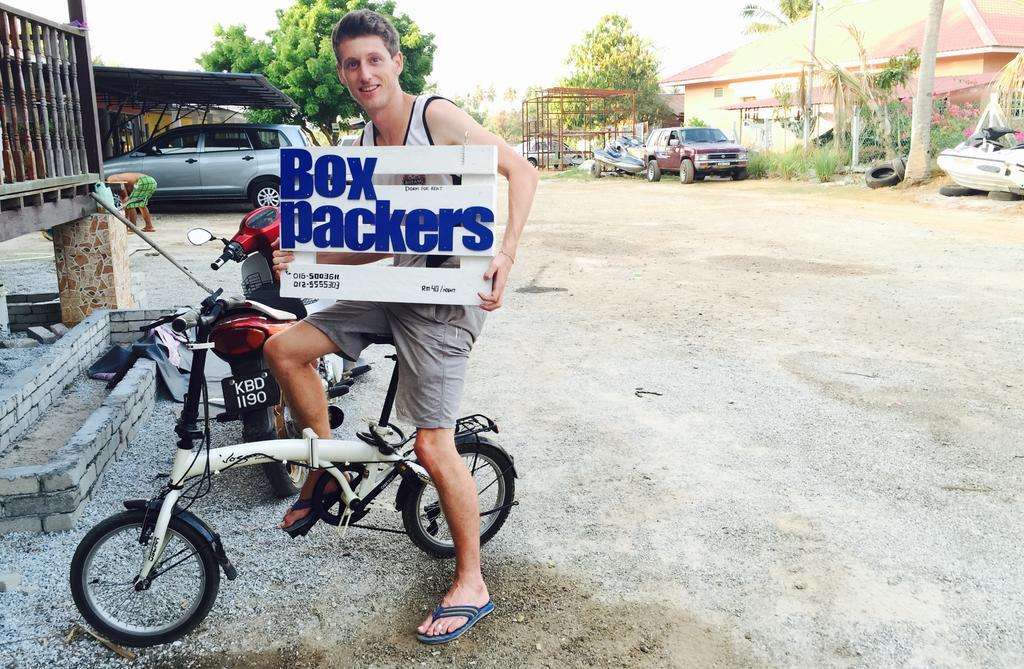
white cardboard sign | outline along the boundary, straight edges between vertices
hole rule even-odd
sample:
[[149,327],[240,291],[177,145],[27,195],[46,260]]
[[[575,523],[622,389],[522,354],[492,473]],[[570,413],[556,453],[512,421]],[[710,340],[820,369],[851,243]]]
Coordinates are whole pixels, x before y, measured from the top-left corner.
[[[494,224],[496,205],[497,148],[493,146],[457,146],[345,147],[298,147],[281,150],[281,249],[295,250],[296,258],[281,278],[282,296],[372,301],[468,305],[480,305],[479,293],[490,293],[490,284],[482,278],[495,252]],[[317,263],[318,252],[390,253],[401,255],[459,257],[459,268],[395,266],[390,260],[364,265],[344,265]],[[462,182],[455,185],[432,185],[431,175],[459,175]]]

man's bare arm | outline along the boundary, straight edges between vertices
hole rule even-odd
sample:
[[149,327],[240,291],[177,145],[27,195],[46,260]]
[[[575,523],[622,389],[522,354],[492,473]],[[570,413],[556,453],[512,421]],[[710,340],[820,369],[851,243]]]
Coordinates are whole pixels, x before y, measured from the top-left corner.
[[492,311],[501,307],[505,284],[518,250],[518,244],[532,205],[539,178],[536,169],[521,155],[512,149],[504,140],[482,127],[471,117],[448,100],[435,100],[427,108],[426,118],[435,144],[448,145],[460,145],[464,143],[483,145],[494,145],[498,147],[498,171],[509,181],[508,200],[508,220],[504,237],[497,253],[485,275],[485,279],[492,281],[492,291],[488,294],[480,294],[483,310]]

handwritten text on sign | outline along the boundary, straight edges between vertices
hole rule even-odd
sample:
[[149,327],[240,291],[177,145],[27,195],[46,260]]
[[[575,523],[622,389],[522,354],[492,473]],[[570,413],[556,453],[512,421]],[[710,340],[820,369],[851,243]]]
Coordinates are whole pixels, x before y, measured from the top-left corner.
[[[293,148],[281,150],[281,248],[297,251],[296,261],[282,280],[282,294],[290,296],[454,304],[479,304],[478,293],[490,290],[481,277],[494,250],[496,147],[428,147],[395,147]],[[461,260],[459,269],[416,266],[383,267],[316,264],[315,252],[343,252],[459,256]],[[463,176],[461,185],[426,183],[432,174]]]

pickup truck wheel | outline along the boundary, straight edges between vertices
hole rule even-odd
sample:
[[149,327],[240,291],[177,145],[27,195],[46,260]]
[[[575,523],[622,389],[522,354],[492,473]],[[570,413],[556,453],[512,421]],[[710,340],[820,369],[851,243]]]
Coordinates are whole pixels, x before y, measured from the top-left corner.
[[680,180],[682,184],[691,184],[694,182],[696,174],[694,165],[692,161],[688,159],[682,159],[680,166]]
[[734,181],[740,181],[748,179],[748,168],[744,167],[734,170],[732,175]]
[[661,177],[661,172],[660,168],[655,160],[652,160],[648,162],[646,173],[646,178],[648,182],[659,182]]

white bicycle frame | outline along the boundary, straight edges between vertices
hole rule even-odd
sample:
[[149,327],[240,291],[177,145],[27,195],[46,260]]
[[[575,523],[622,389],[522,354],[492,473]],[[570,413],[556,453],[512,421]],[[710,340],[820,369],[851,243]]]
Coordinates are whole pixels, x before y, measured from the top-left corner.
[[[362,491],[372,491],[397,463],[403,463],[425,482],[430,482],[430,477],[422,466],[400,453],[386,454],[370,444],[352,440],[319,439],[314,431],[306,427],[302,439],[281,439],[244,443],[207,450],[201,447],[197,451],[178,449],[172,467],[170,478],[170,490],[163,499],[151,538],[151,547],[138,575],[138,581],[146,579],[162,556],[167,543],[167,530],[177,502],[186,481],[209,472],[215,474],[231,467],[256,465],[277,460],[304,464],[312,468],[323,469],[337,481],[345,509],[339,529],[346,526],[352,502],[361,498],[335,465],[365,464],[370,473],[356,487]],[[383,503],[374,498],[365,508],[369,510],[383,507]]]

